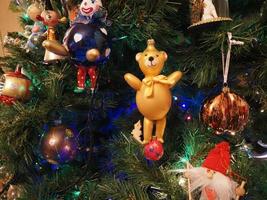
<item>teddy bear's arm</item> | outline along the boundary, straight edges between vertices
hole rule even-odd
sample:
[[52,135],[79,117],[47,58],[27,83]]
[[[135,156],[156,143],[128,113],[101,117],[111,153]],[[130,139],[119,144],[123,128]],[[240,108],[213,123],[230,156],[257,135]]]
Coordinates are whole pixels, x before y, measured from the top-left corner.
[[135,76],[132,74],[128,73],[124,75],[124,78],[129,85],[135,90],[139,90],[141,87],[142,82]]
[[182,72],[180,71],[176,71],[174,72],[168,76],[168,80],[169,80],[171,84],[170,87],[171,88],[180,80],[182,76]]

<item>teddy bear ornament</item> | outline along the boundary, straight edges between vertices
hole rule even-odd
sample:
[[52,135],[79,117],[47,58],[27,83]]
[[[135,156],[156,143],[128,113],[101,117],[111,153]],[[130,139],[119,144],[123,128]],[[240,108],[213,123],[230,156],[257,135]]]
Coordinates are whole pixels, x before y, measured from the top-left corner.
[[190,0],[191,6],[191,26],[187,27],[190,29],[198,27],[210,25],[219,23],[225,21],[230,21],[233,19],[229,18],[229,5],[228,0]]
[[[182,73],[179,71],[174,72],[168,76],[165,76],[160,74],[168,57],[166,52],[157,50],[155,47],[155,42],[152,38],[147,41],[147,48],[143,52],[136,54],[136,60],[139,64],[139,66],[145,77],[142,81],[138,78],[132,74],[128,73],[124,76],[126,81],[136,92],[136,102],[138,109],[144,117],[143,126],[143,135],[144,139],[141,144],[148,144],[152,142],[154,147],[155,145],[154,139],[157,141],[157,145],[161,145],[164,141],[163,137],[166,124],[166,116],[171,106],[172,96],[170,90],[180,79],[182,77]],[[155,137],[152,136],[153,129],[154,123],[156,126],[155,133]]]

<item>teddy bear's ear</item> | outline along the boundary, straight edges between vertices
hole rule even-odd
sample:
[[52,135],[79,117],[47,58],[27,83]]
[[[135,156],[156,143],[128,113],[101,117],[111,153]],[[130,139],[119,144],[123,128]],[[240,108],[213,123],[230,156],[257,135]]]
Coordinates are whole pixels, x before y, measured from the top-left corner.
[[162,53],[166,61],[168,58],[168,56],[166,52],[165,51],[161,51],[161,55]]
[[139,60],[141,57],[142,53],[138,53],[137,55],[136,53],[136,61],[140,61]]

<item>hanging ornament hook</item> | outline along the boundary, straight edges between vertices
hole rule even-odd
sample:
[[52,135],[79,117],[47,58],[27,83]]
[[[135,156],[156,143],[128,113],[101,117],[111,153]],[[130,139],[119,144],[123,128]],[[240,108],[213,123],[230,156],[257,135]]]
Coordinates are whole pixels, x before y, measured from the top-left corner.
[[223,46],[222,47],[222,58],[223,74],[224,81],[223,84],[224,82],[224,87],[227,87],[229,69],[230,65],[231,54],[232,46],[235,45],[244,45],[244,42],[242,41],[232,40],[233,36],[231,32],[227,32],[228,40],[228,49],[226,59],[225,58]]
[[21,74],[22,68],[19,64],[17,64],[15,72],[17,74]]

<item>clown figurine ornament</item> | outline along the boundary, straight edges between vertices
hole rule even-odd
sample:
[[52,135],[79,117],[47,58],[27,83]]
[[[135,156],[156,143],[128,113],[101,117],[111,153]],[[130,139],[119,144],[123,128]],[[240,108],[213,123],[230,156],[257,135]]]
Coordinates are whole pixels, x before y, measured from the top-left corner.
[[[63,45],[56,41],[50,41],[48,40],[44,41],[43,45],[47,50],[51,51],[56,54],[62,56],[66,56],[70,57],[72,63],[77,69],[77,85],[74,90],[75,93],[83,93],[86,88],[86,76],[89,75],[91,83],[90,89],[93,93],[96,87],[96,83],[98,75],[98,69],[102,64],[106,63],[109,57],[111,50],[109,47],[109,42],[107,33],[106,29],[101,26],[104,25],[94,20],[94,19],[100,8],[102,8],[102,4],[101,0],[83,0],[80,6],[79,13],[75,20],[71,24],[70,28],[66,32],[63,41]],[[106,18],[106,13],[102,16],[105,16],[103,20]],[[103,19],[101,17],[97,19]]]

